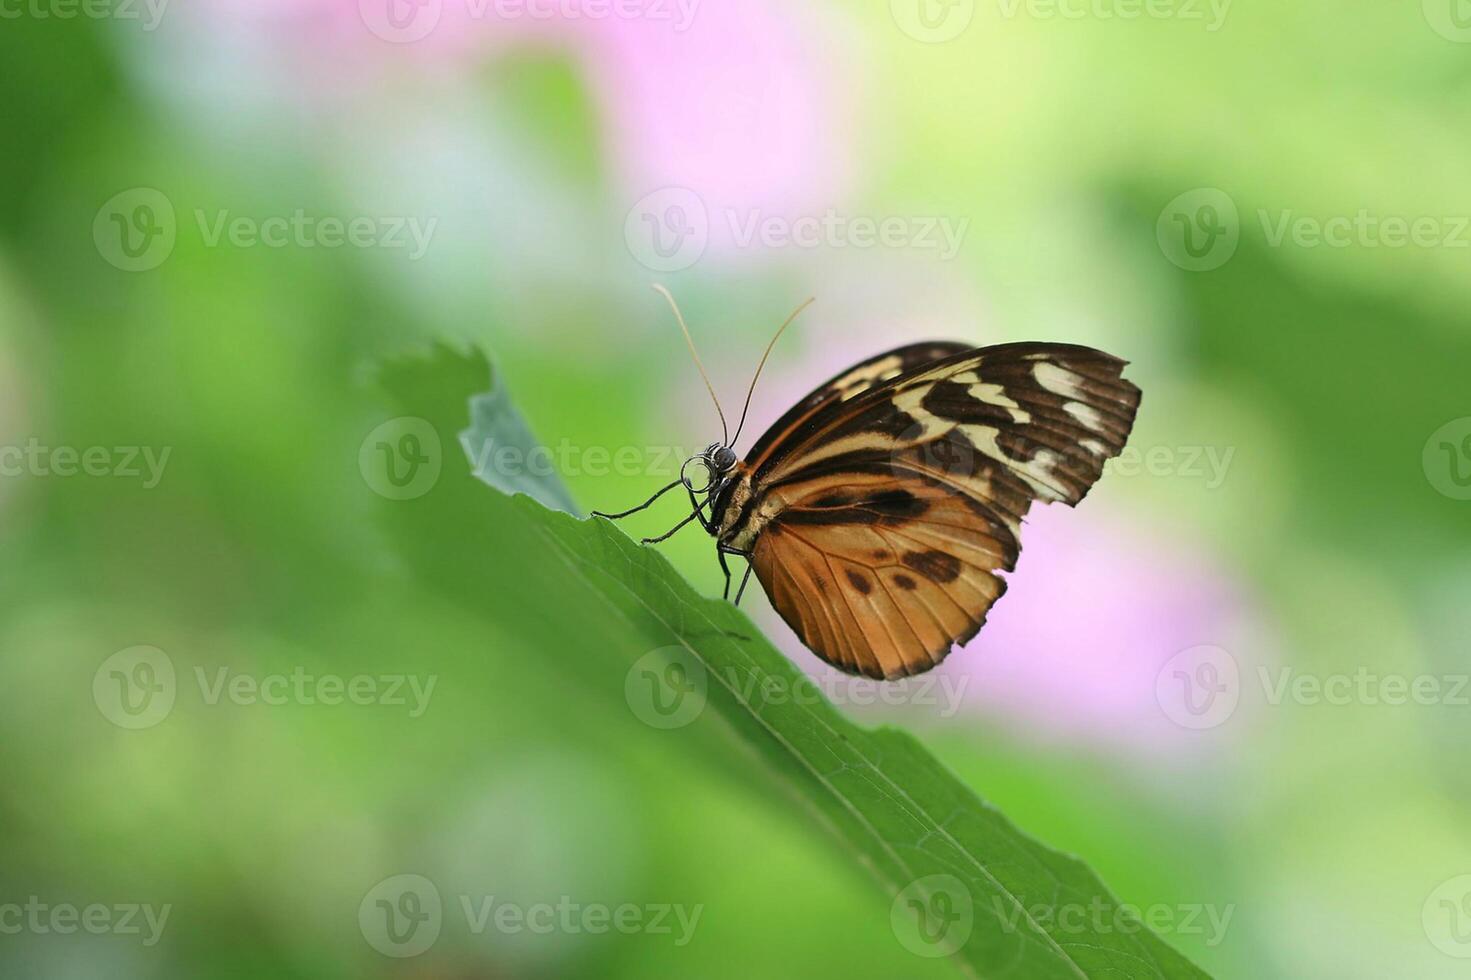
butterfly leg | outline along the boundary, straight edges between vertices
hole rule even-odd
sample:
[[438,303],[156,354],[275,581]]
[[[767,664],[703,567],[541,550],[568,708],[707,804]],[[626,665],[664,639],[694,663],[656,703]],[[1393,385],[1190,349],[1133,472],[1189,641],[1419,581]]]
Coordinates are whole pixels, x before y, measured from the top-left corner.
[[737,593],[735,604],[738,607],[754,567],[748,563],[746,570]]
[[598,511],[592,511],[593,516],[603,517],[612,520],[620,519],[648,508],[665,493],[680,485],[682,481],[676,480],[656,493],[644,503],[633,508],[619,513],[609,513]]
[[717,529],[713,521],[702,513],[703,509],[713,501],[714,495],[710,494],[703,503],[699,501],[693,489],[686,484],[691,504],[694,512],[707,532],[714,534]]
[[682,520],[671,529],[660,536],[654,537],[644,538],[641,543],[648,544],[659,543],[671,537],[678,531],[695,520],[699,515],[698,511],[691,514]]
[[717,558],[725,579],[723,593],[723,599],[729,601],[729,591],[731,583],[731,574],[725,556],[726,553],[722,547],[717,544]]
[[724,596],[728,601],[731,577],[725,557],[727,555],[735,555],[747,559],[747,567],[738,590],[735,604],[738,606],[752,571],[750,563],[752,552],[751,552],[721,544],[716,548],[722,570],[725,574],[726,579]]
[[692,513],[664,534],[656,537],[642,539],[642,543],[647,544],[658,543],[667,539],[688,524],[698,518],[706,527],[710,526],[702,511],[703,507],[709,503],[708,499],[705,503],[697,503]]

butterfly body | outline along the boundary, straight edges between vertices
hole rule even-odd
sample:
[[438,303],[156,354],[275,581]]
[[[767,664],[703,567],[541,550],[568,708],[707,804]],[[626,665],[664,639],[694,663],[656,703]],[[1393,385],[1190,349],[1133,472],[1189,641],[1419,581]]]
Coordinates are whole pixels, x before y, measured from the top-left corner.
[[683,478],[697,517],[714,539],[729,586],[728,556],[743,556],[782,617],[810,650],[840,670],[889,680],[925,671],[978,633],[1018,559],[1022,520],[1034,500],[1077,504],[1100,476],[1104,462],[1122,450],[1139,404],[1139,390],[1120,376],[1125,362],[1095,349],[1066,344],[1026,343],[977,348],[946,341],[903,346],[858,363],[817,388],[780,418],[739,462],[732,448],[716,443],[694,458],[710,472],[703,488]]

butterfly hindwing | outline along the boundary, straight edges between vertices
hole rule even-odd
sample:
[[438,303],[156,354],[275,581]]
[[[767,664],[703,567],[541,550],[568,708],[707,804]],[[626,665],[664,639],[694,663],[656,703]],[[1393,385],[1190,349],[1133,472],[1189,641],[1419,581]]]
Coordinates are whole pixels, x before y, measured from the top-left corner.
[[871,383],[842,400],[814,391],[805,414],[789,414],[747,457],[751,499],[745,513],[766,516],[752,549],[755,572],[780,614],[814,652],[845,671],[892,678],[928,670],[977,631],[1006,584],[997,573],[1015,568],[1022,519],[1034,499],[1077,504],[1101,474],[1103,463],[1122,449],[1138,406],[1139,390],[1119,376],[1124,362],[1096,350],[1069,345],[1030,343],[957,350]]
[[1006,586],[993,569],[1010,567],[1015,555],[1014,537],[1006,527],[986,521],[965,498],[939,484],[905,481],[899,489],[893,476],[836,475],[815,481],[757,539],[752,563],[775,607],[809,647],[842,670],[882,678],[921,672],[938,664],[953,643],[973,636],[983,623],[986,611]]

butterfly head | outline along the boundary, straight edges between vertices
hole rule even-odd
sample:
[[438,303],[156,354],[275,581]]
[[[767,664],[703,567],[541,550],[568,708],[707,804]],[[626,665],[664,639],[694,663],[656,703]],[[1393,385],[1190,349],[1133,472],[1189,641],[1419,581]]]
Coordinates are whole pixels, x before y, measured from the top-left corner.
[[719,475],[723,476],[736,467],[737,455],[731,447],[719,444],[713,444],[706,449],[705,455],[713,471]]

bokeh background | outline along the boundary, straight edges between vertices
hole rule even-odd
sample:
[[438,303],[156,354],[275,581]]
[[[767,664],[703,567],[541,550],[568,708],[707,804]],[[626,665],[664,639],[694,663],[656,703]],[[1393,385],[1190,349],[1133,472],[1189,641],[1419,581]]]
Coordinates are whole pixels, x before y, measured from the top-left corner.
[[[456,0],[216,0],[158,5],[27,0],[0,20],[0,679],[0,904],[170,908],[161,930],[58,930],[0,914],[0,973],[36,977],[948,976],[895,943],[885,897],[788,796],[638,719],[617,686],[576,669],[586,650],[525,650],[512,620],[487,627],[415,586],[379,529],[385,485],[366,476],[359,451],[389,415],[368,380],[377,359],[441,339],[482,345],[583,507],[628,507],[673,477],[671,453],[716,439],[719,424],[653,281],[677,294],[728,412],[735,413],[762,346],[800,299],[817,297],[771,357],[741,446],[818,380],[886,346],[923,338],[1078,341],[1127,357],[1145,400],[1130,447],[1080,509],[1038,508],[1010,589],[983,635],[946,663],[932,692],[872,705],[838,682],[827,689],[860,719],[906,727],[1027,831],[1087,860],[1123,899],[1155,911],[1168,939],[1217,976],[1455,977],[1471,966],[1471,692],[1465,686],[1471,607],[1471,229],[1471,13],[1460,0],[1403,3],[987,0],[786,3],[725,0],[469,4]],[[385,957],[358,925],[370,889],[398,873],[428,877],[445,899],[701,906],[692,935],[475,932],[453,913],[431,953]],[[436,678],[424,707],[208,696],[195,678],[293,676]],[[119,715],[111,681],[162,655],[178,674],[171,707]],[[695,529],[663,547],[699,588],[720,587],[709,541]],[[830,680],[751,589],[748,610],[805,670]],[[630,524],[659,532],[683,515],[674,502]],[[483,563],[514,577],[517,554],[484,554]]]

